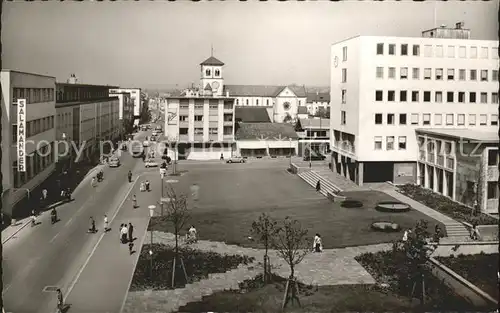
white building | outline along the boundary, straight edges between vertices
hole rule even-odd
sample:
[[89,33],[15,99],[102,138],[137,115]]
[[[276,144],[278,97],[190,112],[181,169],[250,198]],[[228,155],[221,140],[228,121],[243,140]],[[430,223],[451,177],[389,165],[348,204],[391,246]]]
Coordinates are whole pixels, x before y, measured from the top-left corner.
[[135,120],[134,122],[136,126],[137,125],[139,124],[139,121],[142,110],[141,88],[114,88],[109,90],[109,93],[115,93],[113,94],[121,93],[125,92],[130,94],[130,98],[133,103],[133,113]]
[[321,93],[317,91],[318,92],[315,92],[307,93],[306,105],[309,115],[314,115],[319,112],[317,111],[323,110],[326,112],[329,107],[330,103],[330,95],[329,93],[321,92]]
[[[36,189],[55,169],[54,149],[56,140],[55,99],[54,93],[55,81],[54,77],[8,70],[2,70],[0,75],[2,94],[2,186],[2,212],[8,215],[16,214],[16,210],[22,208],[25,197],[29,194],[33,197],[41,197]],[[26,99],[26,119],[25,172],[18,172],[17,143],[17,99]]]
[[391,37],[359,36],[331,45],[331,129],[332,169],[361,184],[365,182],[392,181],[396,183],[416,182],[416,165],[418,150],[415,128],[472,129],[476,131],[494,131],[498,129],[498,41],[470,40],[468,31],[459,24],[453,29],[443,27],[423,32],[422,37]]

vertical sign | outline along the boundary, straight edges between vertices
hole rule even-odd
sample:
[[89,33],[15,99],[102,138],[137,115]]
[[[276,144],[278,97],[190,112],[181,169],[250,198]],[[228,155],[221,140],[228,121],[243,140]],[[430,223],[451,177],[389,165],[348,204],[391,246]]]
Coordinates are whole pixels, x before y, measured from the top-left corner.
[[25,164],[26,160],[26,156],[25,152],[26,148],[25,146],[26,142],[26,130],[25,132],[26,122],[25,118],[26,116],[26,99],[18,99],[17,106],[17,167],[18,172],[25,172],[26,170]]

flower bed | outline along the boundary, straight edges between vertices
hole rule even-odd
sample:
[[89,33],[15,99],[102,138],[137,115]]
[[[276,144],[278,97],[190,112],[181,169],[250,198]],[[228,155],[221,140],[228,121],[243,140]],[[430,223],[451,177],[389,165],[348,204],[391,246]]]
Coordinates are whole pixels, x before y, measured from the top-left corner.
[[[143,246],[134,274],[132,282],[129,291],[149,290],[147,289],[160,290],[172,289],[171,283],[172,275],[172,261],[174,257],[174,248],[161,244],[156,244],[150,245],[148,244]],[[186,270],[188,278],[190,282],[197,281],[208,278],[208,274],[215,273],[222,273],[237,268],[239,264],[248,264],[254,261],[254,259],[246,256],[232,255],[222,255],[212,252],[204,252],[183,248],[178,251],[183,260]],[[176,288],[183,288],[186,284],[182,269],[179,265],[176,270]],[[151,278],[150,266],[151,262],[149,253],[150,248],[153,252],[153,274]]]
[[499,254],[487,254],[481,253],[474,255],[459,255],[456,257],[451,256],[449,257],[437,257],[436,259],[473,284],[494,298],[498,300],[499,298],[497,275],[499,260]]
[[471,209],[448,198],[442,195],[441,195],[417,185],[409,184],[399,186],[399,191],[403,194],[415,200],[452,218],[462,222],[475,223],[479,225],[498,225],[498,220],[492,217],[482,213],[477,213],[477,215],[471,215]]

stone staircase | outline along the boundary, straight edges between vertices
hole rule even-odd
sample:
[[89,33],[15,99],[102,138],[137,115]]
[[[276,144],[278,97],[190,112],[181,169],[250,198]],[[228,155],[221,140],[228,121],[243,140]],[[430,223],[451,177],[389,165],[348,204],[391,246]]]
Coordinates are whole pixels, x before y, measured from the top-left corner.
[[328,193],[335,194],[342,192],[342,189],[339,188],[333,184],[328,180],[319,175],[317,172],[313,171],[304,171],[306,172],[299,173],[298,176],[304,180],[307,183],[314,188],[316,188],[316,185],[319,179],[321,188],[320,189],[320,193],[326,197],[328,197]]
[[314,170],[317,174],[328,180],[333,184],[344,191],[348,192],[349,191],[355,191],[368,190],[368,188],[360,186],[351,180],[337,173],[333,172],[328,168],[322,167],[324,168],[319,168]]
[[447,236],[448,237],[452,238],[456,238],[457,240],[462,239],[460,240],[465,240],[469,239],[470,235],[469,231],[462,223],[458,222],[446,222],[444,223]]

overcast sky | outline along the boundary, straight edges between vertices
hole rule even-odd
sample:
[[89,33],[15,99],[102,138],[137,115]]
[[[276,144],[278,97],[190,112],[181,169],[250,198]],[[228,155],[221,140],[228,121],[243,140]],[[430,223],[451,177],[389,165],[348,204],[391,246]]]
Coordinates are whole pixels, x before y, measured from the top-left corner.
[[[458,21],[465,21],[465,28],[470,28],[473,39],[497,40],[498,24],[498,1],[428,2],[360,2],[356,1],[336,2],[239,2],[228,0],[196,3],[186,1],[168,2],[129,1],[105,2],[4,2],[2,16],[2,56],[3,68],[56,76],[59,81],[65,81],[73,71],[82,83],[119,85],[124,87],[171,88],[177,84],[182,87],[199,81],[199,63],[210,56],[212,43],[214,47],[214,56],[225,63],[223,75],[227,84],[297,84],[329,86],[329,48],[332,43],[357,35],[419,36],[421,31],[442,24],[453,25]],[[437,13],[434,21],[434,7]]]

